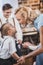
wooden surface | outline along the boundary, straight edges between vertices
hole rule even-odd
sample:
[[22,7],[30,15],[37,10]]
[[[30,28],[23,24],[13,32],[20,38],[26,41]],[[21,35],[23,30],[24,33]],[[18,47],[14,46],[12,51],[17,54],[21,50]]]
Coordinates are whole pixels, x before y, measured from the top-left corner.
[[33,31],[35,32],[31,32],[23,33],[23,37],[24,36],[31,35],[29,36],[37,34],[37,31]]
[[24,36],[28,35],[32,35],[37,34],[37,31],[35,27],[29,27],[31,28],[26,28],[22,29],[23,33]]
[[25,32],[32,31],[36,31],[38,30],[34,27],[29,27],[31,28],[27,27],[29,28],[23,28],[22,31]]
[[26,60],[24,64],[21,65],[33,65],[33,58],[29,58],[27,59]]

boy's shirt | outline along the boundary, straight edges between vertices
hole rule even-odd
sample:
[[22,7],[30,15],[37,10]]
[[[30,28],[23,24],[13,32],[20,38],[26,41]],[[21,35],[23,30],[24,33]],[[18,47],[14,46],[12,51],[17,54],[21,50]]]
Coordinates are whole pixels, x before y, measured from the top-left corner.
[[11,57],[11,55],[17,51],[16,48],[15,41],[13,37],[8,36],[4,36],[4,38],[0,40],[1,41],[0,44],[0,58],[5,59],[7,59]]

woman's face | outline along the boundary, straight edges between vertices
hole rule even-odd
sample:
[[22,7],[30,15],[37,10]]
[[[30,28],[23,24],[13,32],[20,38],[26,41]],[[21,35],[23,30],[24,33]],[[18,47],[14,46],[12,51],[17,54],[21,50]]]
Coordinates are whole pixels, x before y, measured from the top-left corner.
[[24,24],[25,22],[25,18],[20,14],[22,13],[18,13],[17,12],[16,17],[20,24]]

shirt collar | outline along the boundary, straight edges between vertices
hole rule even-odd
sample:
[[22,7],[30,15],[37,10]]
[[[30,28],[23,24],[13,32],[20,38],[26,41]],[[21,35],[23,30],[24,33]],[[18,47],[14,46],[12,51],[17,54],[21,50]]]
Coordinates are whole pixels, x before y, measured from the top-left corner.
[[11,36],[3,36],[3,38],[7,38]]

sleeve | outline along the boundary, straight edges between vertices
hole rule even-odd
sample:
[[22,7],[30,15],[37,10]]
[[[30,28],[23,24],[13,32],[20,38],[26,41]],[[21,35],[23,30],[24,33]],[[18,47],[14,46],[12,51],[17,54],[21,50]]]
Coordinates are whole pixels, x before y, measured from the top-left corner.
[[43,16],[42,14],[39,18],[38,28],[39,30],[42,25],[43,27]]
[[11,42],[10,40],[9,47],[9,52],[11,55],[17,51],[16,49],[16,45],[14,44],[16,44],[14,39],[11,39],[10,37]]
[[0,30],[2,25],[1,17],[0,20]]
[[37,46],[29,46],[29,49],[34,50],[35,50],[39,47]]
[[23,36],[22,31],[20,25],[15,16],[14,15],[15,25],[17,32],[16,36],[17,40],[21,40],[22,41],[23,40]]

